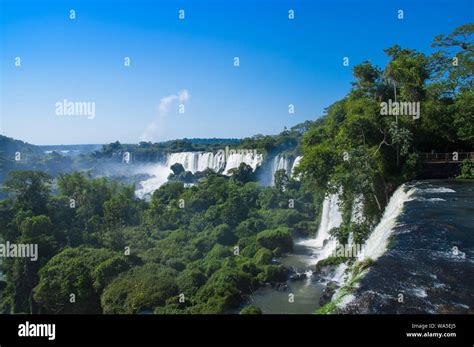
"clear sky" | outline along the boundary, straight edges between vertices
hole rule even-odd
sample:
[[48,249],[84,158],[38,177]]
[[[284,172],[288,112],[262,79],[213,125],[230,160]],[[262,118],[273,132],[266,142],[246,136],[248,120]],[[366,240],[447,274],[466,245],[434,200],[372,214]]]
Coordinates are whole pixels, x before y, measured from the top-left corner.
[[[79,0],[75,1],[29,0],[0,0],[1,113],[0,126],[2,134],[36,144],[62,144],[105,143],[117,140],[127,143],[135,143],[141,140],[159,141],[188,137],[242,137],[257,134],[274,134],[305,120],[314,119],[322,115],[325,107],[344,96],[350,88],[352,79],[351,68],[365,59],[383,67],[387,59],[382,50],[395,44],[431,53],[430,44],[435,35],[450,32],[456,27],[473,21],[473,0],[231,0]],[[95,102],[95,117],[76,115],[58,115],[55,104],[65,99],[72,102]],[[350,67],[343,67],[342,57],[349,57]],[[288,104],[295,104],[295,114],[288,114]],[[178,19],[179,9],[185,9],[185,20]],[[404,10],[404,20],[397,19],[398,9]],[[295,19],[287,19],[290,8],[294,10]],[[240,57],[240,67],[234,67],[234,57]],[[130,57],[130,67],[124,66],[124,57]],[[75,10],[75,19],[69,19],[71,9]],[[184,113],[179,113],[179,103],[184,104]],[[21,66],[15,66],[16,57],[21,58]]]

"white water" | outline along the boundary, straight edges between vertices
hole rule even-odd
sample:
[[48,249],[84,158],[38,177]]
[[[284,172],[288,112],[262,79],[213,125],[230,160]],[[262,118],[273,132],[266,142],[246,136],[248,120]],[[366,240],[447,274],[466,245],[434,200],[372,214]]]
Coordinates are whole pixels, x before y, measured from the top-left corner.
[[351,231],[348,236],[348,242],[347,240],[348,246],[352,246],[353,242],[353,232]]
[[298,244],[315,249],[317,257],[311,262],[316,264],[319,260],[327,258],[337,248],[337,241],[328,233],[332,228],[339,227],[342,222],[342,216],[338,205],[339,199],[337,194],[332,194],[324,199],[320,225],[317,234],[315,238],[301,241]]
[[385,252],[388,238],[396,225],[396,220],[397,218],[403,210],[404,202],[409,201],[410,196],[416,191],[412,188],[406,192],[406,185],[402,185],[395,191],[386,207],[382,218],[367,240],[362,251],[358,256],[358,261],[370,258],[374,260],[381,256]]
[[298,166],[300,162],[303,157],[301,156],[297,156],[294,161],[291,168],[291,176],[294,176],[294,172],[296,167]]
[[172,171],[166,166],[162,164],[157,164],[155,165],[145,166],[138,170],[137,173],[144,173],[153,177],[140,182],[141,187],[135,191],[135,194],[138,198],[143,199],[157,189],[166,182],[169,175]]
[[169,168],[174,164],[179,163],[184,167],[185,171],[189,171],[193,173],[200,171],[204,171],[207,169],[211,169],[218,172],[225,167],[225,155],[221,152],[214,153],[210,152],[181,152],[177,153],[173,153],[168,155],[167,160],[165,166]]
[[332,276],[331,280],[336,282],[340,285],[344,284],[347,277],[346,270],[348,269],[348,265],[346,263],[342,263],[338,265],[335,271],[333,276]]
[[238,168],[241,163],[245,163],[250,166],[254,170],[261,164],[263,160],[263,156],[261,154],[247,153],[237,153],[233,154],[230,154],[226,163],[224,173],[226,175],[228,175],[230,170],[234,168]]
[[271,183],[272,187],[275,183],[274,181],[275,179],[275,175],[276,171],[284,169],[287,175],[291,173],[291,164],[287,157],[284,155],[277,155],[273,160],[271,170],[271,175],[272,175],[271,179]]
[[456,191],[452,189],[443,187],[439,187],[441,188],[431,188],[421,189],[415,188],[419,191],[423,193],[455,193]]
[[211,152],[185,152],[173,153],[168,155],[165,163],[160,163],[149,166],[145,166],[137,170],[137,173],[145,173],[153,177],[140,182],[141,188],[137,189],[135,193],[138,198],[143,198],[152,193],[167,181],[168,176],[172,173],[171,166],[177,163],[181,164],[185,170],[193,173],[205,171],[207,169],[211,169],[216,172],[223,172],[223,174],[228,175],[230,169],[237,168],[241,163],[245,163],[250,166],[254,170],[263,162],[263,155],[250,152],[238,153],[231,153],[226,160],[224,152],[219,151],[215,153]]

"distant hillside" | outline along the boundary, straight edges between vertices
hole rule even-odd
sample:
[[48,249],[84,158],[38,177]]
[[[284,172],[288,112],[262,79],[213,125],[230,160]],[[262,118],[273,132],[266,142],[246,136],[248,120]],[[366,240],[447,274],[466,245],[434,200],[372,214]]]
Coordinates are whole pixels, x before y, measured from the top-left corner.
[[41,149],[37,146],[28,143],[23,141],[0,135],[0,155],[12,156],[14,159],[14,154],[17,152],[28,154],[26,153],[32,153],[37,154],[41,153]]

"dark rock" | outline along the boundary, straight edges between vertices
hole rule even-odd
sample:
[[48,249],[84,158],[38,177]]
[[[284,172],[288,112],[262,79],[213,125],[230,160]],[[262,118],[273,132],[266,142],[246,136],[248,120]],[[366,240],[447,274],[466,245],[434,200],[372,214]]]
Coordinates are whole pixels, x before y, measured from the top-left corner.
[[321,307],[330,302],[335,292],[339,286],[338,286],[337,282],[331,281],[329,281],[321,297],[320,298],[319,303]]

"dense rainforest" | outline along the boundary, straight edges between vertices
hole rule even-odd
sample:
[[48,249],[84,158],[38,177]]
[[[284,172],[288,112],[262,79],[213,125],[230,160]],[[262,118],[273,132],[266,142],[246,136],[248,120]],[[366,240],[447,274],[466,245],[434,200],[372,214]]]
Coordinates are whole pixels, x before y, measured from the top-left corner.
[[[340,192],[344,220],[342,226],[331,231],[343,243],[352,230],[356,242],[363,242],[376,224],[392,192],[401,183],[415,178],[420,166],[419,152],[472,152],[474,147],[473,36],[474,25],[468,23],[449,34],[436,37],[432,45],[438,50],[431,55],[396,46],[386,49],[388,61],[384,69],[365,61],[353,68],[354,83],[346,97],[329,106],[325,115],[273,136],[258,135],[250,138],[215,143],[178,141],[165,145],[147,143],[131,146],[113,143],[82,158],[89,166],[127,150],[144,160],[152,160],[159,151],[215,150],[230,145],[254,149],[266,154],[284,150],[303,157],[295,176],[282,170],[275,173],[275,186],[265,187],[258,184],[258,174],[244,163],[227,176],[208,170],[197,175],[196,184],[188,186],[177,177],[153,192],[150,202],[135,198],[135,187],[104,177],[95,177],[88,171],[69,172],[41,170],[37,167],[12,171],[11,153],[0,155],[2,165],[10,165],[2,187],[5,197],[0,203],[0,240],[20,244],[38,244],[39,256],[37,262],[26,258],[3,258],[1,265],[3,276],[0,280],[0,311],[4,313],[219,313],[230,312],[259,313],[257,306],[242,307],[243,298],[262,286],[286,281],[290,271],[277,261],[280,256],[292,250],[294,237],[307,237],[316,233],[323,199],[327,193]],[[420,102],[419,118],[404,114],[396,116],[381,114],[381,103],[389,101]],[[363,200],[364,224],[351,224],[350,213],[356,197]],[[465,161],[462,170],[462,178],[474,178],[473,161]],[[21,143],[31,156],[39,155],[33,147]],[[56,154],[55,161],[73,160]],[[173,171],[179,176],[183,169],[175,166]]]

